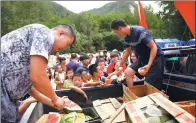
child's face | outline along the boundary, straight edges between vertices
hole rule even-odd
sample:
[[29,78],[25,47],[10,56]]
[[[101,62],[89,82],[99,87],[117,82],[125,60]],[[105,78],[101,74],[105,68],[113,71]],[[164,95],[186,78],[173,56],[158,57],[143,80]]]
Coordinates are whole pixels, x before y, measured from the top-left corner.
[[72,78],[74,74],[72,70],[71,70],[67,72],[67,75],[68,79],[72,79]]
[[90,59],[86,59],[82,61],[83,64],[87,66],[89,65],[90,61]]
[[103,77],[103,72],[98,65],[97,70],[97,71],[95,75],[100,78],[102,75]]
[[82,86],[82,78],[78,76],[74,76],[73,78],[73,82],[75,86],[80,87]]
[[99,62],[98,65],[102,71],[104,70],[105,66],[105,62]]
[[57,72],[62,73],[62,69],[60,65],[59,67],[58,65]]
[[65,65],[66,63],[66,61],[64,60],[60,62],[62,63],[60,64]]
[[119,76],[123,73],[123,69],[124,68],[120,67],[116,70],[116,75]]
[[115,71],[116,70],[119,68],[117,67],[120,63],[120,61],[117,61],[114,67]]
[[83,81],[86,81],[90,79],[91,77],[91,75],[85,71],[82,72],[82,77]]
[[111,59],[112,63],[116,63],[118,60],[119,59],[118,56],[113,57]]

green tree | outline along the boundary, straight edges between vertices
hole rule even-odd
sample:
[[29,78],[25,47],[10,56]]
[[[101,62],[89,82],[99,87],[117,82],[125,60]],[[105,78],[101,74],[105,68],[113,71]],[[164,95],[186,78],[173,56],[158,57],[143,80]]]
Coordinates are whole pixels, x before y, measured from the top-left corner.
[[159,12],[159,16],[165,21],[165,25],[166,25],[164,29],[166,32],[170,34],[170,38],[176,38],[187,41],[188,40],[192,38],[193,38],[193,37],[186,23],[181,15],[176,9],[174,6],[174,2],[172,1],[160,1],[162,2],[158,2],[159,6],[163,8],[163,9],[164,10]]

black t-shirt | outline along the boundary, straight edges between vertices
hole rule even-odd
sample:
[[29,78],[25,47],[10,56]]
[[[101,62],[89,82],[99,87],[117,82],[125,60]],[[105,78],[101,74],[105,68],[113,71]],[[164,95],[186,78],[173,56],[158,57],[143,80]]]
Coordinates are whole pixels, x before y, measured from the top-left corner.
[[[146,45],[152,40],[154,41],[152,36],[148,33],[146,29],[140,26],[130,26],[131,31],[130,35],[126,35],[124,39],[125,40],[124,42],[126,46],[127,47],[131,47],[137,54],[140,60],[144,62],[145,63],[147,63],[149,61],[150,53],[150,48]],[[157,47],[157,52],[156,57],[162,55],[163,55],[163,53],[161,49],[156,43],[155,41],[155,43]]]

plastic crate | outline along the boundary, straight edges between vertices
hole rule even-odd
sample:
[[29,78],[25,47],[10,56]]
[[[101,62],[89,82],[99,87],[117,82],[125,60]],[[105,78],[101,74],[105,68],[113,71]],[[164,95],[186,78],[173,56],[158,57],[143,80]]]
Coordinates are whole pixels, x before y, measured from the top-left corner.
[[94,119],[86,121],[87,122],[94,121],[92,120],[96,120],[100,117],[99,116],[94,109],[95,108],[83,108],[83,111],[82,111],[84,114],[89,116],[93,118]]
[[85,122],[88,123],[102,123],[102,120],[98,119],[97,120],[89,121]]

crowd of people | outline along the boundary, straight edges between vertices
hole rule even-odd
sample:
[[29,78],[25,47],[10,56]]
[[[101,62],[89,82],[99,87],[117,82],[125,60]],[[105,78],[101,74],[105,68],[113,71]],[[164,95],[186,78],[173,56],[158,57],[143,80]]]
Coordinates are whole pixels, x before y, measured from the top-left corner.
[[[82,94],[85,98],[87,97],[82,89],[79,88],[84,87],[106,86],[110,84],[116,84],[120,83],[125,82],[125,76],[124,72],[128,66],[136,61],[137,61],[137,56],[135,52],[133,52],[130,56],[130,60],[127,60],[126,64],[125,64],[121,67],[117,66],[122,58],[122,56],[120,52],[116,50],[113,50],[113,51],[109,53],[109,52],[105,50],[102,55],[98,55],[96,56],[92,55],[92,54],[88,55],[84,53],[79,54],[75,53],[72,53],[70,58],[67,58],[59,53],[60,52],[56,52],[56,62],[57,63],[52,66],[48,67],[47,72],[50,80],[55,82],[56,84],[56,88],[57,90],[64,89],[70,89]],[[141,79],[143,79],[136,76],[134,76],[134,81],[137,81]],[[67,63],[65,62],[68,61]]]

